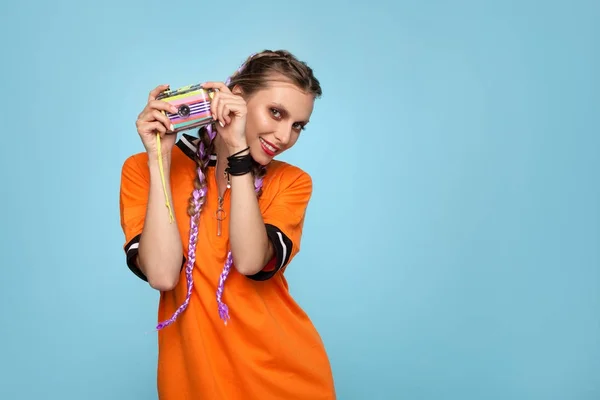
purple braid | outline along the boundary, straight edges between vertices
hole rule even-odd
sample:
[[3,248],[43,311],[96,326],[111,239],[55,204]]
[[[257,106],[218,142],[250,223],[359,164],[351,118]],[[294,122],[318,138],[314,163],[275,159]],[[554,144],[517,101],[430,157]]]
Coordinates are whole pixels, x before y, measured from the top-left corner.
[[[157,325],[158,330],[162,329],[174,323],[181,313],[187,309],[190,301],[193,288],[193,269],[195,264],[196,252],[196,248],[198,236],[198,223],[200,212],[205,201],[207,192],[205,175],[200,164],[197,168],[198,179],[200,184],[199,187],[195,188],[192,194],[192,203],[194,211],[190,219],[190,234],[189,239],[188,254],[185,271],[186,274],[187,288],[186,298],[181,306],[175,312],[171,318]],[[207,165],[210,155],[201,139],[197,151],[197,155],[202,162],[202,165]],[[210,143],[214,140],[215,134],[212,129],[207,129],[210,139]]]
[[[218,306],[218,310],[220,318],[224,321],[225,325],[227,325],[227,321],[230,319],[228,306],[224,302],[223,304],[222,298],[224,290],[224,285],[233,264],[233,258],[232,253],[233,252],[229,251],[221,274],[220,274],[218,286],[216,294],[216,298]],[[255,191],[258,195],[262,189],[263,181],[262,174],[255,174],[255,179],[254,183]]]

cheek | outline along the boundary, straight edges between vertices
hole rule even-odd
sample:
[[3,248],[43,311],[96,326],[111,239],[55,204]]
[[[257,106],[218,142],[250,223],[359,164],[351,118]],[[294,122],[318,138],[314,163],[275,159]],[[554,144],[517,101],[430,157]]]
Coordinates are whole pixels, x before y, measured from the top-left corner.
[[257,114],[256,123],[257,123],[257,127],[260,132],[267,132],[271,130],[276,126],[277,122],[272,118],[270,114],[266,112],[262,112],[262,113]]
[[300,136],[299,134],[295,133],[291,136],[290,142],[288,147],[291,147],[295,145],[298,140]]
[[273,120],[268,114],[264,113],[257,112],[253,112],[248,114],[246,126],[246,133],[249,138],[256,138],[262,133],[268,132],[273,129]]

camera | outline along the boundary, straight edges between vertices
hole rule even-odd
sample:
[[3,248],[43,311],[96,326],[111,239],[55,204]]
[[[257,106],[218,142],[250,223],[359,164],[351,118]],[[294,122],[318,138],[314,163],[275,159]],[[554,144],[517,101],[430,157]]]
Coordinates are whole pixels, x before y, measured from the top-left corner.
[[175,113],[165,112],[175,129],[169,134],[174,134],[207,125],[213,122],[211,111],[211,101],[215,93],[213,89],[203,89],[200,84],[195,84],[181,87],[174,90],[166,90],[157,96],[157,100],[162,100],[176,107],[178,111]]

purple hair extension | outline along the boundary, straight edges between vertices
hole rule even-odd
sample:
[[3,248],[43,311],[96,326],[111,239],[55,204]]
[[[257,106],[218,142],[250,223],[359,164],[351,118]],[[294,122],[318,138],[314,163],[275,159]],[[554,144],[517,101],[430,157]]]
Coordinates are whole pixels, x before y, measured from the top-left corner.
[[[224,290],[224,285],[227,278],[229,274],[233,261],[232,253],[233,252],[229,251],[221,274],[219,278],[219,282],[216,294],[216,298],[218,306],[218,310],[220,318],[224,321],[225,325],[227,325],[227,321],[230,319],[228,306],[222,301],[222,298]],[[258,193],[262,187],[263,179],[255,177],[255,181],[254,184],[255,188],[255,192]]]
[[[185,271],[187,284],[187,291],[186,298],[182,305],[177,309],[171,318],[157,325],[158,330],[162,329],[172,324],[187,307],[190,301],[193,288],[193,270],[195,262],[197,238],[198,238],[198,222],[201,208],[204,202],[204,199],[207,193],[206,185],[202,185],[202,189],[195,189],[193,192],[193,199],[194,213],[190,220],[190,231],[188,255]],[[201,183],[204,183],[205,177],[200,167],[196,168]],[[200,149],[203,145],[199,145],[199,153],[203,153]]]

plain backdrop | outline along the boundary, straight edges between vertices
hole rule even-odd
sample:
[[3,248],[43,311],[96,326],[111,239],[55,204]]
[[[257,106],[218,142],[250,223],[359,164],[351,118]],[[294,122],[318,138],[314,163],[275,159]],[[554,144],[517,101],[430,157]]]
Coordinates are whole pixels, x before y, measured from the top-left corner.
[[600,400],[600,62],[600,7],[598,1],[394,1],[200,2],[149,1],[60,2],[3,2],[0,8],[2,148],[1,152],[0,323],[0,399],[88,400],[155,399],[157,294],[126,268],[118,206],[120,170],[125,157],[143,150],[133,124],[151,89],[162,82],[178,86],[210,80],[225,80],[251,53],[266,49],[286,48],[313,67],[325,92],[297,146],[281,157],[312,174],[315,191],[307,215],[302,250],[287,272],[292,292],[320,330],[332,362],[339,399],[490,400]]

